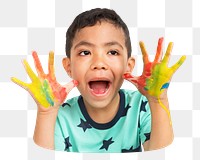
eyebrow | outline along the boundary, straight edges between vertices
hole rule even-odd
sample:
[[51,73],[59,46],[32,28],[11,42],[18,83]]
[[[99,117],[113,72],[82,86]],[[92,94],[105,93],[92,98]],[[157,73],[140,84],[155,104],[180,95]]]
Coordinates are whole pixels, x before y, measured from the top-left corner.
[[123,49],[123,46],[119,43],[116,41],[110,41],[112,42],[108,42],[103,45],[106,46],[111,46],[116,45]]
[[[80,42],[74,46],[74,49],[78,48],[80,46],[86,46],[93,47],[96,45],[86,41],[82,41]],[[123,47],[119,42],[115,41],[110,41],[112,42],[107,42],[102,45],[107,46],[112,46],[116,45],[123,49],[125,49]]]
[[82,41],[80,42],[74,46],[74,49],[78,48],[80,46],[93,46],[95,45],[91,43],[86,41]]

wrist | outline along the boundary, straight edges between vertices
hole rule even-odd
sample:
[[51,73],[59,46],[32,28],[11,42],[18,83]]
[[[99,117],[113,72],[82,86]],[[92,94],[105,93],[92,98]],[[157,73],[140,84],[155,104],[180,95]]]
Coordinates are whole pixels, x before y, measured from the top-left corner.
[[47,108],[44,107],[40,105],[36,106],[38,107],[37,114],[40,115],[48,115],[57,114],[59,109],[59,106],[50,106]]
[[163,92],[162,94],[156,97],[156,96],[147,95],[146,98],[147,98],[149,102],[158,103],[160,102],[158,101],[164,102],[168,102],[168,99],[167,92]]
[[[169,104],[168,97],[166,96],[158,97],[154,97],[150,96],[148,97],[147,98],[147,99],[149,103],[151,110],[152,111],[156,111],[156,112],[160,110],[163,111],[164,108],[166,112],[169,112]],[[161,107],[156,107],[156,106],[160,106]]]
[[50,109],[52,110],[44,111],[38,110],[37,115],[40,116],[54,116],[52,115],[57,116],[58,112],[58,109]]
[[167,102],[168,102],[168,98],[166,97],[161,97],[163,98],[157,97],[152,97],[148,96],[150,97],[146,97],[149,103],[161,103],[158,101],[164,102],[162,103]]

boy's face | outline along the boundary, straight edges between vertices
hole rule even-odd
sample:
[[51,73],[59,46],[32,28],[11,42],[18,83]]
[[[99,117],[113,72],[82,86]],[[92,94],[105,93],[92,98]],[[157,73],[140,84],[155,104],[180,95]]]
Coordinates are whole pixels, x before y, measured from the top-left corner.
[[128,58],[127,50],[125,44],[125,40],[124,33],[122,29],[114,26],[113,24],[106,22],[102,22],[90,27],[86,27],[77,32],[75,36],[71,50],[71,55],[70,59],[66,58],[63,61],[64,67],[68,73],[71,77],[79,82],[78,88],[80,92],[84,99],[84,101],[88,107],[88,105],[95,108],[102,108],[110,106],[119,102],[118,92],[123,82],[123,77],[122,77],[125,72],[131,72],[134,66],[134,58]]

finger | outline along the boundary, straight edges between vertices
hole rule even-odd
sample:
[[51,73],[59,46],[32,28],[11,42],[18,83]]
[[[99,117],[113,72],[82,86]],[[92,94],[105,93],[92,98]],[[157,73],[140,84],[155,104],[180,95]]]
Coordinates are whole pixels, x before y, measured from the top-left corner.
[[[68,94],[72,89],[78,85],[78,82],[75,80],[73,80],[67,84],[63,86],[61,86],[58,84],[55,86],[52,86],[53,92],[53,94],[55,98],[54,104],[55,102],[60,104],[63,103],[66,98]],[[55,88],[56,87],[56,90]]]
[[123,78],[127,80],[137,86],[138,84],[138,77],[135,77],[133,76],[129,73],[125,73],[123,76]]
[[68,94],[74,87],[78,86],[78,81],[74,80],[73,80],[67,84],[63,86],[66,90],[65,90]]
[[162,36],[160,39],[159,37],[158,43],[156,55],[154,61],[155,62],[160,62],[161,58],[162,58],[162,54],[163,42],[164,38]]
[[169,61],[169,60],[173,46],[173,42],[170,42],[168,45],[167,50],[164,57],[162,62],[167,64]]
[[38,78],[31,68],[27,61],[25,60],[23,60],[23,64],[27,73],[32,81],[36,81]]
[[39,77],[43,78],[44,79],[45,78],[45,74],[42,67],[41,63],[37,54],[37,52],[33,51],[32,55],[34,60],[35,66]]
[[172,66],[171,69],[173,72],[173,73],[176,72],[177,69],[183,64],[186,59],[186,56],[182,56],[177,63]]
[[145,65],[146,64],[149,62],[148,54],[145,47],[144,43],[141,41],[139,43],[143,57],[143,61]]
[[49,54],[48,68],[49,74],[51,78],[52,78],[56,77],[54,75],[55,70],[54,72],[54,53],[52,50]]
[[12,82],[16,83],[18,85],[26,90],[28,89],[28,86],[29,84],[22,81],[14,77],[11,77]]

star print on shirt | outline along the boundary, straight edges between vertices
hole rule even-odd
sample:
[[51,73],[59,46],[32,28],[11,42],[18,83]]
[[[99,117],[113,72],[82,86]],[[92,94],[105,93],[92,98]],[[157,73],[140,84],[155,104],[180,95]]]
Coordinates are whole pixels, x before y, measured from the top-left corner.
[[68,106],[70,107],[72,106],[68,103],[64,103],[63,102],[62,107]]
[[128,104],[126,107],[125,109],[124,107],[124,110],[121,116],[122,117],[126,116],[129,108],[130,108],[132,107]]
[[136,148],[134,150],[132,145],[130,148],[131,149],[122,149],[122,153],[133,152],[141,152],[142,151],[141,146],[140,146]]
[[143,99],[140,107],[140,113],[142,111],[146,112],[147,111],[145,107],[148,101],[143,101]]
[[112,137],[108,140],[103,140],[103,144],[99,150],[104,149],[107,151],[109,147],[113,142],[114,144],[114,141],[112,141]]
[[145,141],[149,140],[150,138],[150,134],[152,133],[146,133],[144,134],[146,138]]
[[66,152],[69,148],[70,147],[73,145],[69,142],[69,137],[68,137],[66,138],[65,139],[65,143],[64,141],[65,145],[65,150]]
[[79,125],[77,125],[77,126],[82,128],[85,133],[86,129],[89,129],[93,127],[88,123],[88,122],[83,120],[83,119],[80,118],[80,122],[81,121]]
[[140,128],[140,116],[139,114],[138,123],[138,128]]

